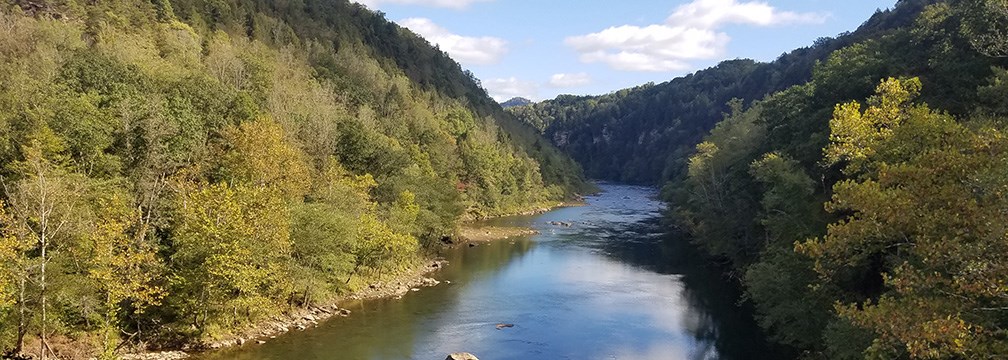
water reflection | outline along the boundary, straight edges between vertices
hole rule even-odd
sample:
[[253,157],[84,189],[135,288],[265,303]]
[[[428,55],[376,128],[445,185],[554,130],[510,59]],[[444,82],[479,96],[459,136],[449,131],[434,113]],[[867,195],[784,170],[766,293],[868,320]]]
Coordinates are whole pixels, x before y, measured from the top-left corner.
[[[662,204],[654,199],[654,189],[614,185],[602,185],[606,193],[589,199],[588,206],[557,210],[537,217],[521,217],[492,220],[491,224],[535,226],[541,235],[446,252],[451,265],[435,277],[453,282],[411,294],[400,300],[384,300],[351,304],[352,317],[333,320],[316,329],[283,336],[264,345],[253,345],[206,356],[212,359],[442,359],[448,352],[471,351],[483,359],[549,358],[556,359],[730,359],[773,358],[745,310],[734,305],[738,294],[694,255],[681,237],[665,235],[659,222]],[[514,328],[496,329],[496,323],[514,323]],[[570,227],[549,224],[554,221],[570,222]]]

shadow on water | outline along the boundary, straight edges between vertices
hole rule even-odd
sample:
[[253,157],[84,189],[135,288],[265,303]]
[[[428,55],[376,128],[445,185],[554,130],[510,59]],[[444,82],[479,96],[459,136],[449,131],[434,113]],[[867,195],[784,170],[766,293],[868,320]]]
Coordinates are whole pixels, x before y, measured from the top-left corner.
[[[571,226],[580,228],[561,236],[580,246],[588,247],[605,256],[655,273],[678,275],[684,286],[678,295],[684,299],[699,313],[703,314],[704,320],[696,323],[700,326],[689,328],[698,343],[713,343],[720,359],[751,359],[755,360],[786,359],[798,357],[793,350],[768,342],[765,335],[754,319],[751,305],[742,301],[743,292],[739,284],[725,277],[726,270],[717,264],[692,244],[688,235],[674,229],[668,225],[662,211],[648,211],[646,216],[640,217],[640,208],[654,209],[654,204],[641,204],[642,199],[618,194],[605,199],[609,201],[632,201],[637,202],[630,210],[624,209],[622,213],[637,216],[631,222],[621,218],[601,224],[581,222]],[[652,189],[630,187],[632,191],[648,193],[647,201],[657,201]],[[619,205],[605,204],[604,208],[619,208]],[[621,186],[615,191],[625,191],[626,187]],[[614,191],[610,186],[604,186],[607,191]]]

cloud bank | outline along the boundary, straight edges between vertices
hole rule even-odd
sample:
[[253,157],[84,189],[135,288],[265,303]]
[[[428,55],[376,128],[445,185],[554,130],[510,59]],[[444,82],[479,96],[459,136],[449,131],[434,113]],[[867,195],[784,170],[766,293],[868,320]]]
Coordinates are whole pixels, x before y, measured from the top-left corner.
[[353,0],[356,2],[364,5],[372,9],[378,9],[381,4],[390,4],[413,5],[458,9],[464,9],[473,3],[480,2],[488,2],[494,0]]
[[437,45],[454,59],[465,65],[486,65],[498,63],[508,51],[508,42],[500,38],[486,36],[482,37],[472,37],[455,34],[425,18],[407,18],[398,23],[417,33],[432,43]]
[[521,97],[533,100],[538,100],[538,93],[540,85],[533,81],[522,80],[514,77],[508,78],[499,78],[486,80],[482,81],[482,84],[492,98],[499,102],[505,101],[515,97]]
[[689,70],[691,60],[716,58],[723,55],[730,40],[729,35],[719,30],[724,25],[731,24],[761,26],[761,27],[794,24],[823,23],[828,15],[813,13],[800,13],[778,10],[764,2],[740,2],[736,0],[696,0],[680,6],[662,23],[642,27],[630,25],[610,27],[599,32],[566,38],[565,43],[580,53],[580,61],[587,63],[603,63],[616,70],[663,72]]

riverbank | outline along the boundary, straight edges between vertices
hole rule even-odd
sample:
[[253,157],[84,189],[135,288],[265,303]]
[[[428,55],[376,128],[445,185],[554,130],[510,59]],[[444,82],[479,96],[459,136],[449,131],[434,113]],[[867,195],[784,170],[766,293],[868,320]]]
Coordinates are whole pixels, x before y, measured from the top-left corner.
[[670,242],[688,247],[690,239],[667,235],[660,216],[665,204],[655,200],[653,188],[607,184],[604,193],[590,199],[588,206],[560,209],[541,216],[518,216],[476,223],[501,227],[528,227],[538,229],[543,234],[444,249],[440,254],[451,263],[433,277],[452,283],[412,293],[400,300],[340,303],[355,312],[347,319],[337,319],[306,333],[293,333],[261,346],[248,346],[200,355],[200,360],[372,359],[445,359],[446,354],[464,351],[480,356],[507,359],[573,358],[578,359],[603,358],[628,359],[705,357],[727,359],[783,359],[760,345],[763,337],[747,309],[738,307],[735,289],[707,266],[705,259],[670,246]]
[[515,216],[533,216],[542,214],[560,208],[580,206],[585,205],[584,198],[578,194],[575,199],[562,201],[541,203],[518,210],[501,212],[500,213],[484,214],[466,213],[459,219],[462,225],[475,222],[499,218]]
[[[412,291],[441,284],[437,280],[427,277],[432,273],[438,271],[449,265],[447,261],[440,259],[419,262],[408,270],[393,276],[391,280],[371,283],[368,287],[342,297],[323,302],[324,305],[298,309],[283,315],[278,315],[250,326],[217,340],[162,352],[144,352],[138,349],[135,353],[123,355],[122,359],[137,360],[175,360],[188,358],[197,353],[241,346],[253,346],[265,343],[285,333],[296,331],[303,331],[316,326],[334,317],[345,317],[352,316],[352,312],[339,305],[348,301],[369,300],[388,298],[400,298]],[[556,202],[550,206],[536,206],[528,210],[511,214],[475,219],[462,219],[457,235],[457,240],[446,246],[482,243],[538,234],[537,230],[527,227],[484,226],[477,223],[482,220],[512,216],[533,216],[564,207],[584,206],[584,201]]]
[[460,240],[464,243],[482,243],[499,240],[509,239],[514,237],[534,235],[540,233],[532,228],[518,227],[479,226],[472,224],[462,226],[459,232]]
[[513,216],[533,216],[538,215],[561,208],[583,206],[587,204],[582,199],[574,201],[559,202],[547,207],[537,207],[533,209],[517,213],[474,219],[466,220],[461,223],[457,236],[460,244],[484,243],[492,241],[503,240],[524,236],[530,236],[539,234],[538,231],[530,227],[498,226],[487,225],[481,224],[482,221]]
[[340,307],[341,303],[349,301],[369,300],[385,298],[400,298],[410,292],[426,287],[438,286],[440,282],[427,276],[448,266],[448,261],[441,259],[418,261],[416,265],[407,270],[393,276],[390,280],[372,283],[364,289],[327,301],[322,305],[296,309],[283,315],[276,315],[267,320],[251,325],[215,341],[187,345],[180,349],[164,351],[143,351],[138,349],[133,353],[124,354],[120,357],[125,360],[173,360],[186,359],[197,353],[239,346],[251,346],[263,344],[283,334],[294,331],[303,331],[317,326],[334,317],[347,317],[353,315],[350,310]]

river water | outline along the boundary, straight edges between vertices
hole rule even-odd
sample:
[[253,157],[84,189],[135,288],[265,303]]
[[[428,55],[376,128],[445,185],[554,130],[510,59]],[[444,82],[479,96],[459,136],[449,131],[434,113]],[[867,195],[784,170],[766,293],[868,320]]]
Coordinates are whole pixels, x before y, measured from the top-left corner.
[[[602,183],[603,193],[587,198],[587,206],[558,209],[542,215],[490,220],[491,225],[532,226],[542,233],[531,237],[497,241],[484,245],[447,250],[444,255],[451,265],[432,277],[452,282],[410,293],[403,298],[344,303],[353,313],[349,318],[335,318],[307,331],[295,331],[264,343],[204,355],[204,359],[426,359],[439,360],[454,352],[472,352],[482,359],[780,359],[780,355],[771,353],[746,309],[735,306],[739,294],[687,246],[684,237],[666,233],[661,223],[663,204],[655,199],[655,189]],[[496,329],[498,323],[515,324],[512,328]],[[571,223],[571,227],[551,225],[554,221]]]

